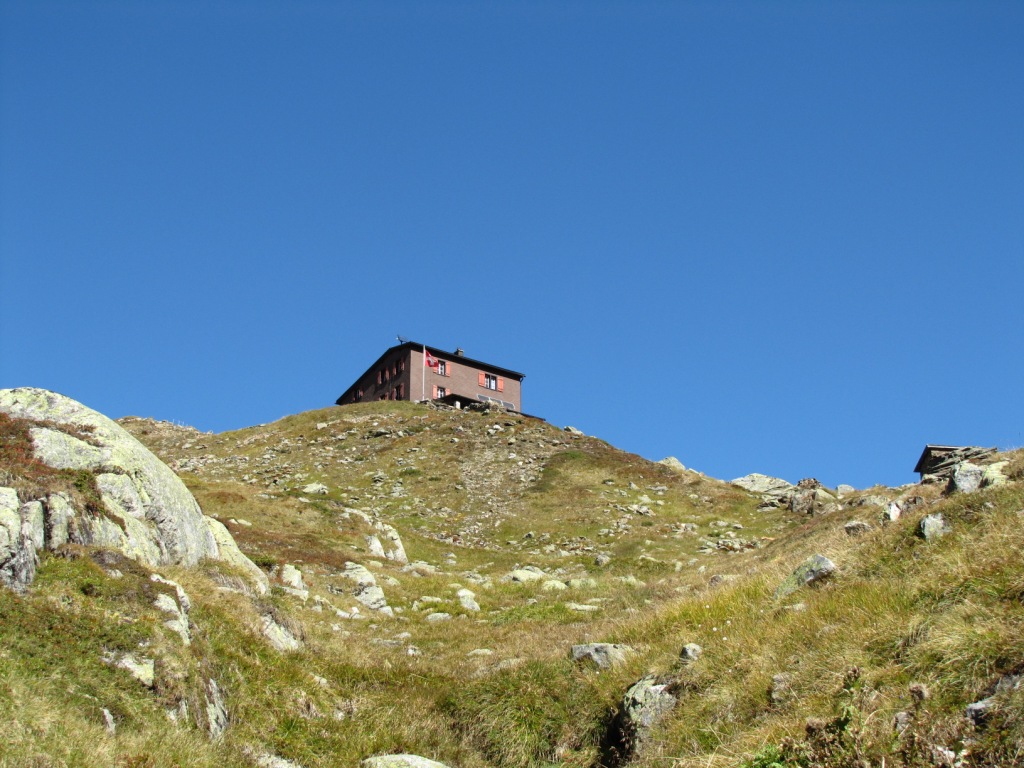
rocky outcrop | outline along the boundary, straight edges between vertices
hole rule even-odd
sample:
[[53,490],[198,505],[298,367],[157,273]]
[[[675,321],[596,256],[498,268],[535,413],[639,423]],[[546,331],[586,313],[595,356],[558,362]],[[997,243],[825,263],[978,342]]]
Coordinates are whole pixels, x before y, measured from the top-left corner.
[[172,564],[191,566],[204,559],[227,559],[257,578],[258,568],[240,553],[225,528],[203,516],[200,507],[182,481],[170,469],[117,423],[66,396],[36,388],[0,389],[0,412],[35,424],[29,430],[36,459],[52,468],[88,471],[93,476],[106,514],[86,514],[76,509],[67,495],[56,493],[18,507],[16,514],[11,509],[11,492],[0,497],[0,580],[15,588],[24,587],[33,577],[35,551],[70,543],[111,547],[150,567]]

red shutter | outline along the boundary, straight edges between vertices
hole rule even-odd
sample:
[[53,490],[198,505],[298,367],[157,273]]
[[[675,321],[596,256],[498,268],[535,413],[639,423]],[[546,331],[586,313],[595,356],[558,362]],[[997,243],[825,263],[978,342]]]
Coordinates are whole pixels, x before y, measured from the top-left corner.
[[432,387],[432,399],[437,399],[438,397],[438,388],[435,384]]
[[446,365],[445,371],[445,375],[448,377],[452,376],[451,375],[452,365],[449,361]]
[[504,391],[504,379],[498,376],[497,381],[497,391],[502,392]]
[[483,387],[487,387],[486,386],[485,374],[481,372],[481,373],[478,374],[478,382],[479,386]]

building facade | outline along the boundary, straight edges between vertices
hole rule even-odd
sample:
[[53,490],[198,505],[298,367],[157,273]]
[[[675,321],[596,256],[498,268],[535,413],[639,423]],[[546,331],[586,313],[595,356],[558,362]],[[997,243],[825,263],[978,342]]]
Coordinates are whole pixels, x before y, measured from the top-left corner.
[[335,402],[339,405],[378,400],[441,401],[461,407],[474,402],[499,402],[510,410],[522,412],[522,381],[525,374],[466,357],[461,349],[451,352],[412,342],[404,342],[385,351]]

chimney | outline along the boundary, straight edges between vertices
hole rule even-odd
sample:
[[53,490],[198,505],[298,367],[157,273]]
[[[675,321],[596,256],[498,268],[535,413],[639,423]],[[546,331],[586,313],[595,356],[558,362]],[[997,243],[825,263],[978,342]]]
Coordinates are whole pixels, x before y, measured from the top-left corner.
[[464,350],[461,348],[457,348],[454,353],[456,356],[463,357],[464,355]]

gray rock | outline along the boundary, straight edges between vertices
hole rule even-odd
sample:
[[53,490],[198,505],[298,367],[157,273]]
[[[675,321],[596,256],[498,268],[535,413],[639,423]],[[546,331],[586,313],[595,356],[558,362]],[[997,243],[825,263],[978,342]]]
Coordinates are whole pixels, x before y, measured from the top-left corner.
[[681,649],[679,658],[681,663],[687,664],[692,663],[698,660],[704,651],[701,646],[695,643],[688,643]]
[[379,539],[376,535],[366,535],[364,538],[370,555],[377,558],[386,559],[386,554],[382,545]]
[[815,585],[822,583],[831,577],[837,569],[834,563],[826,557],[816,554],[807,559],[789,576],[780,584],[775,593],[777,599],[787,596],[804,586]]
[[826,514],[836,509],[835,497],[820,487],[798,487],[791,495],[789,504],[791,511],[797,514],[815,515]]
[[304,590],[305,588],[301,572],[298,568],[291,564],[285,564],[282,569],[281,574],[281,580],[284,585],[296,590]]
[[[53,468],[92,471],[108,515],[77,515],[67,497],[52,493],[41,506],[27,509],[27,533],[31,551],[7,552],[12,548],[11,535],[0,535],[0,580],[16,585],[15,570],[23,581],[28,572],[26,560],[38,549],[71,543],[112,547],[151,567],[172,564],[191,566],[205,558],[247,561],[250,575],[259,570],[240,553],[226,529],[217,537],[212,520],[205,518],[193,496],[174,472],[117,423],[69,398],[40,388],[0,389],[0,411],[12,416],[57,425],[30,428],[36,458]],[[0,514],[0,527],[7,529],[10,517]],[[88,433],[88,441],[68,433]]]
[[919,524],[919,535],[929,542],[934,541],[950,532],[950,528],[947,525],[942,513],[935,513],[924,517]]
[[783,703],[792,697],[793,694],[791,684],[792,680],[792,676],[786,673],[780,673],[773,676],[771,686],[769,690],[769,699],[772,704],[777,705]]
[[463,609],[472,612],[480,612],[480,607],[475,598],[475,593],[468,589],[463,588],[458,590],[457,596]]
[[356,600],[371,610],[385,613],[389,615],[393,613],[392,609],[388,606],[386,598],[382,588],[375,584],[366,586],[358,587],[354,595]]
[[204,688],[205,709],[208,733],[212,740],[219,740],[228,726],[229,718],[223,696],[216,681],[212,678],[206,681]]
[[982,487],[989,487],[1002,485],[1008,482],[1008,478],[1005,473],[1005,469],[1009,466],[1009,460],[1002,460],[985,466],[982,481]]
[[389,560],[404,565],[408,563],[408,558],[405,551],[400,537],[395,528],[388,524],[378,521],[374,525],[381,535],[382,547],[384,551],[384,556]]
[[680,473],[685,473],[689,470],[675,457],[669,456],[656,463],[658,463]]
[[210,517],[205,517],[204,521],[218,547],[218,555],[220,560],[245,573],[254,586],[258,594],[266,594],[269,589],[269,578],[261,569],[239,550],[237,544],[226,527],[218,521]]
[[46,535],[45,548],[51,551],[69,542],[69,526],[76,515],[75,511],[67,496],[61,493],[53,493],[46,498]]
[[985,472],[984,468],[971,462],[963,462],[957,465],[950,479],[948,487],[949,492],[973,493],[981,488]]
[[836,489],[837,494],[840,496],[846,496],[856,492],[856,488],[847,484],[839,484]]
[[575,612],[588,613],[596,612],[600,610],[599,606],[588,604],[581,604],[573,602],[568,602],[564,604],[566,608]]
[[116,666],[127,671],[136,679],[147,687],[152,688],[155,681],[155,663],[153,659],[145,658],[139,658],[131,654],[126,654],[116,662]]
[[294,761],[264,751],[256,752],[250,751],[249,754],[251,758],[259,768],[303,768],[302,765]]
[[108,493],[103,494],[114,515],[145,519],[149,534],[145,541],[153,546],[140,546],[144,542],[132,542],[127,535],[121,547],[127,555],[150,565],[176,564],[193,565],[206,557],[216,558],[218,554],[216,544],[204,523],[200,508],[180,479],[152,453],[115,422],[71,399],[55,393],[33,388],[0,390],[0,410],[14,417],[53,422],[62,427],[91,429],[89,442],[50,428],[30,429],[37,459],[55,468],[100,471],[101,476],[124,476],[128,481],[115,481],[107,477]]
[[903,512],[903,507],[900,502],[895,500],[884,503],[885,508],[882,514],[881,518],[883,525],[895,522],[900,518]]
[[776,495],[786,492],[794,488],[792,484],[782,479],[758,473],[752,473],[745,476],[732,480],[731,483],[753,493],[761,494]]
[[991,696],[968,705],[964,714],[978,726],[984,726],[992,710],[998,705],[999,696],[1013,690],[1019,690],[1024,684],[1024,676],[1018,675],[1005,675],[998,680]]
[[361,768],[449,768],[446,765],[420,756],[409,754],[394,754],[367,758],[360,763]]
[[865,522],[857,520],[847,522],[844,526],[844,530],[847,535],[854,536],[860,535],[868,532],[871,530],[871,526]]
[[648,675],[635,683],[626,692],[622,700],[619,711],[612,723],[607,751],[613,753],[603,762],[621,765],[628,761],[646,742],[652,729],[676,706],[677,698],[672,694],[670,683],[660,681],[656,675]]
[[302,493],[312,495],[325,495],[329,492],[327,486],[321,483],[312,483],[303,487]]
[[116,722],[110,710],[106,708],[101,709],[104,720],[105,730],[108,735],[116,735]]
[[624,663],[635,650],[628,645],[605,643],[591,643],[571,646],[570,657],[577,662],[590,662],[600,669],[610,669],[615,666]]
[[157,574],[151,574],[151,581],[175,587],[177,599],[165,593],[159,593],[154,602],[155,607],[172,617],[164,622],[166,626],[176,632],[182,640],[184,645],[189,646],[191,642],[190,625],[188,615],[190,608],[190,601],[184,590],[175,582],[165,579]]
[[0,488],[0,581],[18,592],[23,592],[34,579],[37,561],[35,550],[36,532],[33,517],[34,509],[20,503],[16,490],[12,488]]
[[533,566],[526,566],[525,568],[515,569],[502,578],[503,581],[509,581],[519,583],[527,583],[546,579],[547,575],[539,569]]
[[452,618],[451,614],[444,612],[436,612],[428,614],[424,620],[430,623],[435,623],[449,620]]
[[274,648],[282,652],[288,652],[300,649],[302,645],[298,638],[288,629],[276,621],[272,615],[264,615],[261,619],[261,632]]

